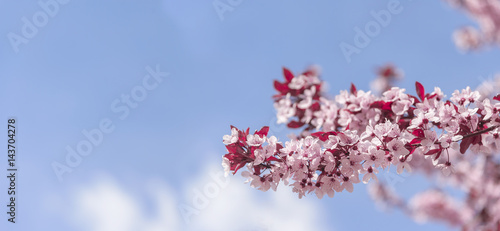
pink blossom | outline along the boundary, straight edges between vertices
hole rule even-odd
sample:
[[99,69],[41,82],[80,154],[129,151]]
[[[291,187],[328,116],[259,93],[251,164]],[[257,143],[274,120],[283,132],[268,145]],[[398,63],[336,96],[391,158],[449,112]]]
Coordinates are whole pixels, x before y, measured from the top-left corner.
[[262,145],[265,141],[265,139],[259,135],[248,135],[247,138],[247,143],[252,146],[258,146]]
[[455,171],[452,165],[448,160],[447,162],[446,162],[442,164],[437,165],[437,167],[441,169],[442,173],[446,176],[449,176],[450,174],[455,172]]
[[360,173],[362,173],[364,174],[363,179],[363,183],[367,184],[371,179],[376,180],[374,181],[378,182],[378,179],[376,175],[378,172],[378,170],[373,168],[370,165],[366,170],[362,169],[364,170]]
[[499,129],[495,129],[490,133],[483,135],[484,138],[483,139],[486,145],[487,144],[494,144],[497,149],[500,149],[500,131]]
[[436,116],[434,111],[430,110],[432,111],[425,112],[419,109],[417,109],[413,112],[418,116],[411,121],[411,126],[408,128],[418,128],[416,127],[428,128],[430,122],[437,122],[439,119],[440,118]]
[[357,143],[359,140],[359,136],[357,135],[357,131],[352,131],[348,130],[341,133],[340,132],[338,136],[339,138],[339,144],[343,146],[353,145]]
[[376,146],[370,146],[368,149],[368,153],[365,154],[365,165],[368,166],[374,166],[375,168],[380,167],[385,158],[385,151],[381,150],[378,150]]
[[388,120],[386,120],[385,123],[380,123],[376,125],[373,131],[373,132],[378,138],[389,137],[394,137],[399,136],[400,132],[397,124],[394,124],[392,123]]
[[277,111],[277,122],[278,124],[282,123],[286,123],[289,119],[290,118],[295,115],[296,112],[295,105],[292,105],[292,102],[290,98],[290,94],[287,94],[285,98],[279,100],[279,101],[274,104],[274,106]]
[[459,149],[459,146],[458,141],[459,141],[464,137],[460,135],[453,136],[450,134],[443,134],[439,139],[440,144],[442,148],[451,148],[457,150]]
[[411,155],[409,156],[402,156],[396,159],[398,161],[397,164],[397,173],[400,174],[405,170],[408,172],[411,172],[412,170],[411,165],[408,163],[411,161],[412,157]]
[[287,85],[292,89],[300,89],[304,87],[306,83],[306,81],[305,76],[301,75],[292,79],[292,81]]
[[480,96],[479,92],[475,91],[471,91],[470,87],[466,87],[468,88],[464,89],[460,92],[457,90],[455,90],[450,99],[450,100],[459,105],[468,105],[469,103],[473,103],[477,101],[480,97]]
[[444,221],[453,226],[458,226],[465,223],[470,217],[472,215],[468,209],[463,207],[456,201],[445,194],[441,192],[435,190],[431,190],[414,197],[410,202],[410,207],[414,217],[418,221],[425,221],[431,219],[438,219]]
[[404,147],[404,143],[401,141],[396,139],[392,139],[387,145],[387,147],[396,158],[407,155],[409,154],[409,150]]
[[453,34],[453,36],[455,43],[460,49],[467,50],[476,50],[483,46],[493,44],[499,45],[500,41],[500,2],[493,0],[446,0],[454,6],[463,10],[479,24],[479,28],[474,28],[470,26],[466,26],[459,29]]
[[298,108],[302,109],[306,109],[310,107],[312,105],[313,101],[313,96],[315,95],[316,91],[316,87],[313,86],[311,89],[307,89],[304,91],[304,95],[305,99],[301,101],[300,102],[297,106]]
[[225,177],[227,177],[230,171],[230,164],[229,159],[228,159],[225,157],[223,157],[222,165],[224,169],[224,173]]
[[454,40],[457,47],[463,50],[473,50],[478,49],[483,42],[481,36],[480,32],[476,29],[471,27],[464,27],[462,28],[457,30],[453,35]]
[[223,143],[226,145],[234,143],[238,141],[238,132],[236,128],[232,128],[231,131],[231,135],[224,135],[223,138]]
[[353,175],[343,176],[341,179],[342,184],[341,185],[342,189],[352,193],[353,189],[353,183],[359,183],[360,181],[357,174],[355,173],[351,174]]

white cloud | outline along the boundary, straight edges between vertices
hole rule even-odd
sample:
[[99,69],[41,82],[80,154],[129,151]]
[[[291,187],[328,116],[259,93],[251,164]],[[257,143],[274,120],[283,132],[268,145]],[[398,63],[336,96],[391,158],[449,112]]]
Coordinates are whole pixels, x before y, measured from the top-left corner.
[[82,227],[86,230],[99,231],[132,231],[139,230],[150,231],[179,230],[179,219],[175,207],[175,203],[169,189],[162,182],[156,181],[152,181],[147,185],[146,192],[154,203],[156,213],[152,216],[146,212],[145,208],[139,203],[142,201],[120,186],[117,181],[107,176],[100,176],[98,180],[93,184],[80,189],[73,197],[71,215],[75,226]]
[[[208,191],[217,181],[214,175],[223,176],[222,168],[216,166],[204,172],[210,173],[197,180],[195,184],[187,187],[185,201],[190,206],[200,212],[196,215],[191,215],[192,222],[188,225],[189,230],[212,230],[216,231],[223,230],[259,231],[284,230],[290,231],[299,230],[326,230],[325,222],[322,222],[322,208],[317,204],[321,202],[311,195],[311,200],[304,199],[300,199],[286,186],[280,185],[277,192],[272,191],[262,192],[252,188],[239,177],[229,176],[227,187],[219,183],[220,188],[219,193],[211,193],[216,190]],[[193,201],[195,195],[194,191],[198,191],[205,195],[209,202],[207,206],[197,209],[196,205]]]
[[[167,185],[161,181],[150,181],[144,185],[136,186],[146,188],[145,192],[138,192],[145,195],[136,195],[122,186],[115,180],[109,177],[101,177],[90,185],[80,189],[75,193],[72,205],[72,214],[75,226],[86,224],[85,230],[102,231],[115,231],[142,230],[146,231],[167,230],[239,231],[306,230],[327,230],[322,210],[316,198],[300,199],[287,188],[280,185],[278,192],[270,191],[263,193],[243,183],[243,179],[236,177],[223,178],[222,169],[217,166],[212,166],[204,175],[192,181],[185,180],[194,183],[185,186],[184,194],[185,198],[177,199]],[[156,209],[148,212],[142,204],[144,196],[148,197]]]

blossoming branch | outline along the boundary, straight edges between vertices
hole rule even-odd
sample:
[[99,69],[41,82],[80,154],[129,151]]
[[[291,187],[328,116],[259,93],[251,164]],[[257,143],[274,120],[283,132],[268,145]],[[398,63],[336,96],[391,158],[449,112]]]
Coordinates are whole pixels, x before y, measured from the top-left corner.
[[290,186],[300,197],[313,192],[320,198],[326,195],[333,197],[336,192],[353,191],[353,184],[375,180],[380,169],[396,167],[398,174],[412,169],[412,160],[414,156],[422,157],[447,175],[454,171],[453,163],[449,158],[451,150],[458,150],[463,154],[469,149],[476,151],[483,151],[493,148],[500,148],[500,102],[500,95],[490,99],[479,100],[482,96],[468,87],[460,91],[456,90],[450,99],[446,99],[440,88],[436,87],[431,92],[426,92],[423,85],[416,81],[416,96],[406,93],[404,89],[393,87],[379,96],[358,89],[352,84],[349,91],[344,90],[332,99],[326,96],[323,89],[324,83],[320,78],[317,70],[310,69],[297,76],[284,67],[284,82],[275,81],[274,86],[278,93],[273,97],[279,123],[287,123],[288,127],[302,130],[298,137],[282,143],[275,136],[268,137],[269,127],[264,127],[251,134],[248,129],[244,130],[231,126],[231,134],[223,137],[228,153],[224,155],[222,163],[227,173],[234,173],[246,166],[242,174],[252,186],[263,191],[276,188],[280,182]]

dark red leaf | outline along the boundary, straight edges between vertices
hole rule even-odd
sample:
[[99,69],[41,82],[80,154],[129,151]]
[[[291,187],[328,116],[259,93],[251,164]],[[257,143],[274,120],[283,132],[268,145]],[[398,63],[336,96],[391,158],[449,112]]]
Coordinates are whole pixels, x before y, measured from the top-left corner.
[[240,131],[238,133],[238,139],[239,141],[244,143],[246,146],[246,141],[247,135],[244,133],[246,132]]
[[424,154],[425,155],[432,155],[438,153],[439,153],[443,150],[441,149],[433,149]]
[[356,86],[352,83],[351,84],[350,90],[351,94],[356,95],[357,94],[357,90]]
[[392,64],[388,64],[384,66],[380,68],[379,67],[378,74],[381,76],[385,78],[393,78],[397,76],[399,76],[398,75],[395,70],[395,68]]
[[312,111],[319,111],[321,107],[319,103],[320,102],[314,102],[310,107]]
[[322,88],[322,84],[324,83],[320,82],[321,83],[313,85],[316,89],[316,91],[313,97],[313,99],[318,100],[319,100],[319,99],[321,95],[321,91],[320,89]]
[[384,137],[382,140],[382,142],[387,143],[388,143],[394,139],[395,139],[395,138],[387,136],[388,137]]
[[383,110],[387,110],[392,111],[391,107],[393,102],[388,102],[384,103],[384,104],[381,109]]
[[399,125],[400,129],[401,129],[404,130],[402,129],[406,130],[406,128],[410,125],[410,121],[406,119],[400,119],[397,124]]
[[283,68],[283,73],[285,78],[287,82],[287,83],[291,82],[291,81],[294,77],[293,73],[288,69],[284,67]]
[[420,101],[417,97],[416,97],[412,95],[410,95],[408,94],[409,97],[414,99],[414,105],[421,102]]
[[475,136],[471,137],[472,139],[471,145],[472,144],[481,144],[482,138],[481,140],[481,136]]
[[422,140],[417,138],[413,139],[410,143],[411,144],[414,145],[412,144],[417,144],[421,143]]
[[272,156],[268,158],[267,157],[266,161],[278,161],[278,159],[276,157]]
[[283,145],[279,143],[277,143],[276,146],[276,151],[278,151],[279,152],[281,148],[282,150],[283,146]]
[[435,157],[434,160],[436,160],[441,156],[442,152],[443,151],[439,152]]
[[374,108],[378,108],[384,110],[392,110],[391,108],[392,102],[378,101],[373,102],[370,106],[370,107]]
[[257,165],[252,168],[254,168],[254,172],[256,175],[260,175],[261,173],[262,166],[258,165]]
[[286,125],[290,128],[298,128],[302,127],[305,123],[296,121],[291,121]]
[[460,144],[460,151],[463,155],[464,154],[472,143],[473,139],[470,137],[463,139]]
[[326,141],[330,135],[337,135],[337,133],[333,131],[329,131],[331,132],[320,132],[312,133],[311,136],[316,137],[322,141]]
[[295,117],[296,115],[299,119],[300,118],[304,117],[306,109],[305,111],[305,109],[301,109],[297,107],[296,108],[296,112]]
[[492,98],[495,100],[500,101],[500,94],[499,94],[494,97]]
[[322,132],[320,131],[318,132],[312,133],[311,136],[319,138],[326,132]]
[[[416,110],[416,108],[410,107],[408,110],[408,118],[410,118],[410,119],[414,117],[415,115],[414,114],[414,110]],[[415,99],[417,99],[416,97]]]
[[416,91],[419,98],[423,101],[425,96],[425,90],[422,84],[417,81],[416,81],[415,85],[416,87]]
[[229,153],[236,154],[242,154],[244,151],[242,147],[237,143],[233,143],[233,144],[226,145],[226,149],[227,149]]
[[265,126],[261,128],[262,129],[257,132],[255,132],[255,134],[261,136],[259,137],[267,136],[269,129],[269,127],[267,126]]
[[234,160],[236,156],[237,155],[230,153],[228,153],[223,156],[228,159],[228,160],[231,162],[229,163],[234,162]]
[[255,151],[262,148],[260,147],[262,146],[251,146],[249,150],[250,150],[250,158],[255,159]]
[[289,89],[287,84],[286,83],[282,83],[276,80],[274,80],[274,88],[283,95],[286,95],[288,93]]
[[373,108],[382,108],[382,106],[386,103],[383,101],[377,101],[373,102],[370,106]]
[[424,138],[425,136],[425,135],[422,129],[417,129],[413,131],[412,134],[420,138]]

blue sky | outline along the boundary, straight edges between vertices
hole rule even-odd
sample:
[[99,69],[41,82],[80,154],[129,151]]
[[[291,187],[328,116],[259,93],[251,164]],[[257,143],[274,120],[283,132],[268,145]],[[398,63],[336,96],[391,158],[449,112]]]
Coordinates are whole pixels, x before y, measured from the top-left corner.
[[[312,195],[300,201],[287,191],[262,193],[245,185],[240,177],[231,177],[231,186],[223,187],[207,208],[200,212],[193,223],[185,224],[178,206],[192,203],[193,189],[211,186],[213,179],[208,177],[207,170],[220,171],[221,156],[226,153],[221,136],[230,133],[229,124],[254,130],[267,125],[284,142],[287,131],[275,123],[271,97],[274,93],[271,81],[282,78],[281,67],[285,66],[298,73],[311,64],[321,65],[323,72],[322,78],[330,85],[329,94],[334,95],[354,82],[359,89],[368,89],[377,67],[391,61],[405,71],[405,78],[399,84],[413,92],[414,81],[419,81],[429,88],[439,85],[448,97],[456,89],[478,86],[483,79],[491,78],[498,70],[495,60],[500,58],[498,47],[465,54],[456,48],[451,39],[452,32],[460,26],[475,24],[467,16],[440,1],[399,1],[401,12],[393,15],[390,20],[360,53],[351,56],[351,62],[347,62],[339,46],[342,42],[354,44],[355,27],[363,28],[375,18],[369,12],[387,10],[388,1],[253,1],[243,0],[220,18],[211,1],[90,1],[72,0],[65,4],[58,3],[58,9],[26,43],[14,47],[9,40],[9,33],[22,34],[24,17],[31,21],[44,10],[37,1],[14,1],[0,0],[0,118],[16,117],[18,122],[18,222],[14,225],[7,223],[4,211],[0,223],[3,230],[156,230],[152,226],[170,230],[233,230],[220,225],[227,217],[250,223],[260,220],[253,230],[280,230],[289,223],[298,230],[313,223],[318,230],[357,230],[378,227],[388,230],[448,230],[447,226],[433,224],[419,225],[397,211],[386,213],[380,211],[369,198],[364,184],[356,185],[354,193],[339,193],[332,199],[318,200]],[[101,120],[112,121],[113,131],[104,134],[101,142],[60,182],[52,167],[53,162],[65,163],[66,147],[76,148],[79,142],[87,139],[81,132],[98,128]],[[148,73],[147,66],[169,74],[137,104],[123,120],[112,108],[111,104],[141,87]],[[422,178],[409,176],[395,188],[405,196],[429,186]],[[0,183],[2,205],[7,201],[7,180],[2,176]],[[105,226],[135,220],[132,228]],[[295,208],[297,212],[286,217],[284,212]],[[275,195],[283,195],[283,199],[277,200]],[[82,227],[80,219],[88,225]],[[98,218],[88,214],[99,214]]]

